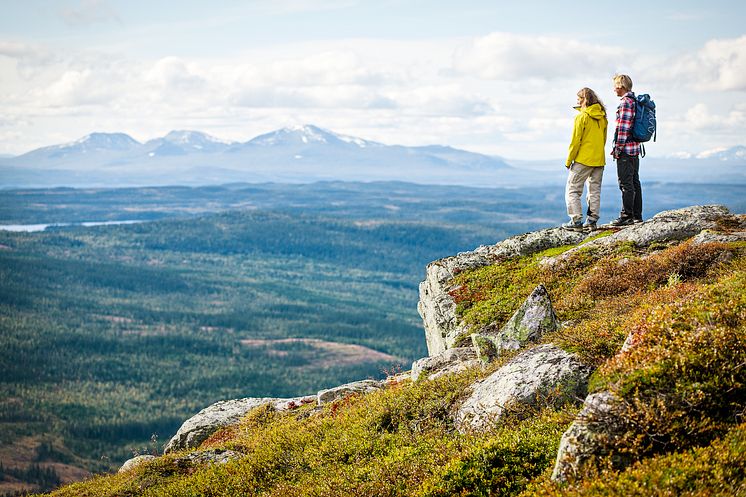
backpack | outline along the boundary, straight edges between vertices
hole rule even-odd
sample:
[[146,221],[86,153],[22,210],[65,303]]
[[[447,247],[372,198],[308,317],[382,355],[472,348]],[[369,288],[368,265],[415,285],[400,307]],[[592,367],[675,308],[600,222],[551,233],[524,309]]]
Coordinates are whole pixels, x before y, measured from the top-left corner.
[[656,106],[654,102],[648,94],[641,94],[633,98],[635,105],[635,117],[632,127],[630,131],[632,140],[639,142],[645,142],[650,141],[651,137],[655,142],[657,137],[656,122]]

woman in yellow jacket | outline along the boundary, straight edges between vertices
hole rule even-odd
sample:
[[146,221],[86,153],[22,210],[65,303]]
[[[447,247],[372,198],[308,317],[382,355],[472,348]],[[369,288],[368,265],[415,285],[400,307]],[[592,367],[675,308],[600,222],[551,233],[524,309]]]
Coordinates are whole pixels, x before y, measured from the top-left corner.
[[[594,91],[589,88],[583,88],[577,93],[578,104],[576,108],[579,112],[575,119],[572,137],[566,165],[569,171],[565,195],[567,210],[570,221],[562,227],[574,230],[595,229],[600,213],[600,196],[605,159],[605,144],[607,136],[608,121],[606,115],[606,109]],[[586,222],[582,223],[581,197],[583,192],[584,184],[587,184],[587,200],[588,208]]]

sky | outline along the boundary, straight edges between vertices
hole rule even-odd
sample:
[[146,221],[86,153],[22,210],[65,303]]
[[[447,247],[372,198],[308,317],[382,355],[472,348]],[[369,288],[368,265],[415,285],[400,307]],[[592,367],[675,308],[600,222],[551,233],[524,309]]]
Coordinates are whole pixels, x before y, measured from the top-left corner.
[[567,153],[578,89],[588,86],[596,91],[606,105],[612,122],[618,101],[610,80],[616,72],[631,75],[636,93],[649,93],[658,107],[658,141],[646,147],[650,156],[694,156],[746,143],[746,2],[721,0],[641,2],[374,0],[226,0],[165,2],[160,0],[0,0],[0,154],[20,154],[38,147],[73,141],[93,132],[123,132],[142,142],[176,130],[198,130],[225,140],[242,142],[282,127],[310,123],[335,132],[390,144],[415,145],[440,144],[512,159],[561,160]]

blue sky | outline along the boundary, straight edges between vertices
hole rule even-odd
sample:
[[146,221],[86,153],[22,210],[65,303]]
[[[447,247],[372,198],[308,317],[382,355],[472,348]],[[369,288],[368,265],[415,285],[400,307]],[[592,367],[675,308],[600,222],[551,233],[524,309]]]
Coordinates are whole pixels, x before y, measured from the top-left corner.
[[516,159],[553,159],[565,156],[574,111],[575,93],[584,85],[595,89],[613,113],[617,103],[609,80],[616,71],[630,73],[638,91],[652,94],[659,107],[659,141],[648,148],[651,155],[696,155],[746,142],[746,6],[736,1],[626,2],[549,2],[357,0],[189,1],[48,0],[0,1],[0,153],[19,154],[39,146],[70,141],[94,131],[123,131],[142,141],[162,135],[173,129],[197,129],[224,139],[242,141],[283,126],[312,123],[338,132],[392,144],[421,145],[438,143]]

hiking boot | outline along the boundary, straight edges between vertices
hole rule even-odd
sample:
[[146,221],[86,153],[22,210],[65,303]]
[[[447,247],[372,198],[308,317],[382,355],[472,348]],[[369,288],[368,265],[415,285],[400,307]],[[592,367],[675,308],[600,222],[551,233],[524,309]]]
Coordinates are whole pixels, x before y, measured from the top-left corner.
[[570,221],[560,226],[564,229],[565,229],[573,231],[582,231],[583,229],[583,224],[579,221]]
[[596,221],[594,221],[586,220],[586,221],[583,225],[583,229],[586,231],[594,231],[598,228],[597,227]]
[[623,226],[628,226],[634,224],[634,219],[632,218],[624,217],[620,217],[616,219],[609,223],[610,226],[618,227]]

